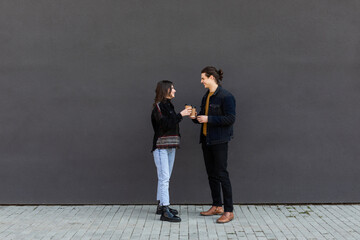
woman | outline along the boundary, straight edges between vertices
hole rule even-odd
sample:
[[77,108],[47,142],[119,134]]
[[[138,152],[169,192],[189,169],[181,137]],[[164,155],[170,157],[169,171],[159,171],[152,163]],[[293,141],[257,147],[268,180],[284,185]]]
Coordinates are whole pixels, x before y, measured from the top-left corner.
[[171,81],[165,80],[158,82],[156,89],[156,95],[151,118],[154,131],[153,146],[152,151],[157,169],[158,181],[157,193],[158,207],[156,213],[161,215],[161,221],[178,222],[182,221],[177,215],[178,211],[169,207],[170,204],[169,199],[169,182],[173,167],[175,156],[176,148],[178,148],[180,143],[179,122],[182,120],[183,116],[189,116],[191,112],[191,109],[185,109],[177,114],[171,101],[175,96],[176,91]]

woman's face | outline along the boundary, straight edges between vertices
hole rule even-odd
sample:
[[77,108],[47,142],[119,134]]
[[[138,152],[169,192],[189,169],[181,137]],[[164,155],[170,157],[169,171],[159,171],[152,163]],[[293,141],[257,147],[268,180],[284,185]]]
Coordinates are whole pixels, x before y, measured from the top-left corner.
[[175,93],[176,91],[173,85],[172,85],[170,89],[169,90],[169,94],[167,98],[170,99],[174,98],[175,97]]

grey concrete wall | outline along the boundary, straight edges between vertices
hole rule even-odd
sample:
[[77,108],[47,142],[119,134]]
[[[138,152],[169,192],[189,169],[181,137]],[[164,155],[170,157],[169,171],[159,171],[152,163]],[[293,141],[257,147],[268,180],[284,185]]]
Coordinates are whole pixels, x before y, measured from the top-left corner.
[[[150,115],[156,82],[166,78],[174,82],[177,93],[174,103],[178,112],[185,102],[199,106],[201,98],[205,91],[200,83],[200,70],[208,64],[224,69],[224,87],[232,92],[237,100],[237,120],[234,127],[235,137],[229,147],[229,170],[233,186],[234,202],[239,203],[286,203],[359,202],[360,192],[356,190],[360,180],[359,145],[360,139],[360,2],[355,0],[303,1],[272,0],[268,1],[168,1],[122,1],[68,0],[56,1],[40,0],[32,1],[6,0],[0,2],[0,204],[55,203],[155,203],[156,172],[151,153],[152,132]],[[210,195],[198,137],[199,129],[186,118],[181,124],[182,148],[178,150],[171,185],[171,203],[211,203]]]

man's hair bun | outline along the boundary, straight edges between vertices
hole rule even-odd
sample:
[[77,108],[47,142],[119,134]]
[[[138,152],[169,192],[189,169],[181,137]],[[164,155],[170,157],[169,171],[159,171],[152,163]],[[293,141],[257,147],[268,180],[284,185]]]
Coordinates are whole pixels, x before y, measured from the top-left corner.
[[218,72],[220,82],[223,78],[223,73],[222,69],[219,69]]

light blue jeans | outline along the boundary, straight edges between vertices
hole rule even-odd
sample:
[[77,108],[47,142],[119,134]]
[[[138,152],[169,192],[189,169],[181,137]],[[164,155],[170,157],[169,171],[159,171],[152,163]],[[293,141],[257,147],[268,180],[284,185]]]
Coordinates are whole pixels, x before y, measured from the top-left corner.
[[160,205],[162,206],[166,206],[170,205],[169,192],[169,183],[174,163],[176,149],[174,148],[171,148],[167,149],[156,149],[153,151],[154,161],[157,168],[158,183],[157,190],[157,200],[160,200]]

